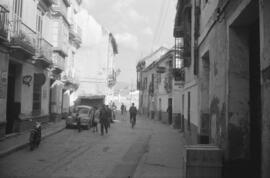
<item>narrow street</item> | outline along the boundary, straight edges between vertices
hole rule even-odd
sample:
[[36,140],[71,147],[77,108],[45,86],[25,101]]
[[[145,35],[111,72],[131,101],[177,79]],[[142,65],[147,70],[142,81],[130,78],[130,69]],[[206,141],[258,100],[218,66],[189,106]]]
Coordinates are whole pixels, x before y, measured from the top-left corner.
[[[182,165],[181,150],[182,144],[179,144],[181,139],[181,134],[167,125],[163,124],[158,121],[154,121],[139,117],[135,128],[131,130],[128,120],[128,115],[123,116],[119,116],[115,123],[111,125],[108,135],[102,136],[97,133],[93,133],[92,130],[84,130],[80,133],[75,129],[66,129],[59,133],[47,138],[43,141],[38,149],[31,151],[27,148],[14,153],[0,160],[0,177],[38,177],[64,177],[69,178],[74,177],[126,177],[130,176],[139,177],[146,177],[150,176],[157,177],[180,177]],[[176,139],[180,139],[175,141],[177,145],[170,149],[168,142],[173,141],[170,139]],[[164,154],[164,152],[171,153],[171,157]],[[174,151],[178,152],[179,156],[174,156]],[[170,135],[173,135],[173,138],[165,138]],[[169,174],[165,169],[169,170]]]

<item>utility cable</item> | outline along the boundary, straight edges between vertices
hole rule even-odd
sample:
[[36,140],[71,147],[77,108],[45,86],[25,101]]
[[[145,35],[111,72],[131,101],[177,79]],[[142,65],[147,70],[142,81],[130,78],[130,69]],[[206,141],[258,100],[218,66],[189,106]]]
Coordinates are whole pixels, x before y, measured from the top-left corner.
[[164,12],[164,7],[166,0],[163,0],[163,1],[160,8],[159,12],[159,16],[156,27],[155,32],[153,38],[151,49],[152,52],[153,48],[155,41],[158,31],[158,29],[159,29],[162,16],[162,15]]
[[167,23],[168,13],[168,8],[169,10],[171,0],[166,1],[168,2],[167,5],[164,18],[163,19],[162,24],[160,28],[160,34],[159,34],[156,42],[159,43],[159,42],[162,38],[164,31],[164,27],[165,27]]

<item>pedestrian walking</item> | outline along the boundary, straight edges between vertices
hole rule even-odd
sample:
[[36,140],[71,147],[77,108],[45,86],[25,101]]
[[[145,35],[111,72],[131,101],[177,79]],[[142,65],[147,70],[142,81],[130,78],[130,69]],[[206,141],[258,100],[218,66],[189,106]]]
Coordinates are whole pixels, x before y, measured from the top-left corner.
[[103,104],[100,110],[99,116],[100,120],[100,125],[101,135],[104,135],[104,130],[105,128],[105,132],[108,133],[108,116],[105,105]]
[[107,119],[107,123],[106,123],[108,128],[110,128],[110,123],[112,123],[112,111],[107,104],[106,107]]
[[137,109],[134,104],[133,102],[132,105],[129,110],[130,116],[130,120],[131,124],[133,121],[135,126],[136,122]]
[[167,109],[168,117],[168,123],[171,124],[172,124],[172,106],[173,105],[169,104]]
[[94,112],[92,119],[93,132],[98,132],[98,128],[99,116],[99,109],[95,107]]
[[116,112],[117,106],[116,106],[114,102],[113,102],[111,106],[112,116],[112,121],[116,119],[116,114],[115,116]]

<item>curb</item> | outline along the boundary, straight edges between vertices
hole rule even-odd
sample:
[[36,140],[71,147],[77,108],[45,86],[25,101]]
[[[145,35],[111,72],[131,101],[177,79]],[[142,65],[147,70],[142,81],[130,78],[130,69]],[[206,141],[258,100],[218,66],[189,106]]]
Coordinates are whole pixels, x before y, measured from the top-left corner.
[[[0,158],[2,158],[10,154],[22,149],[26,148],[29,144],[28,142],[22,144],[16,145],[12,147],[7,150],[0,152]],[[48,137],[58,133],[64,130],[66,128],[64,127],[62,128],[60,128],[57,130],[47,133],[44,134],[41,139],[43,140],[44,139]]]

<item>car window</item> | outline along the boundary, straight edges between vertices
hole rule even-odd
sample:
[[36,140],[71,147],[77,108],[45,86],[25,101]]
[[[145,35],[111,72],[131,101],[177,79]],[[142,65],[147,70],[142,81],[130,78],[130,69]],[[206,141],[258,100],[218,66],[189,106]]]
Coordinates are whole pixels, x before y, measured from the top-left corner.
[[84,108],[79,108],[78,110],[78,114],[88,114],[89,110],[90,109]]

